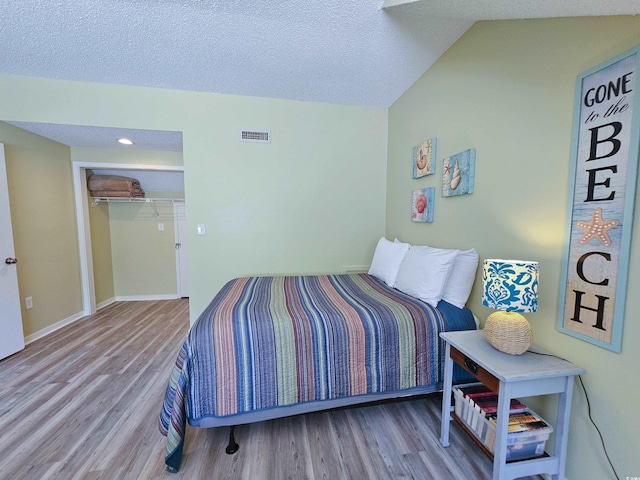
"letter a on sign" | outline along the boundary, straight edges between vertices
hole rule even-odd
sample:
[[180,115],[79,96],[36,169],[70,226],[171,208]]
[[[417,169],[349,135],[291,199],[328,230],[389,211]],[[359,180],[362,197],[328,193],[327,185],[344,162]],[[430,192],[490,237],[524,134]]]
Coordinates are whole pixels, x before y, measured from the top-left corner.
[[640,128],[640,45],[578,76],[576,86],[568,210],[557,328],[562,332],[617,352],[621,350],[624,313],[639,151]]

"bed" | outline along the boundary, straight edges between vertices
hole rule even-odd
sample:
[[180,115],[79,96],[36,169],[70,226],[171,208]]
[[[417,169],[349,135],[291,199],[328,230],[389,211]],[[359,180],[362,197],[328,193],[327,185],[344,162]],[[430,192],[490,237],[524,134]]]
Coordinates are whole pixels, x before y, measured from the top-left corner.
[[[165,462],[169,472],[176,472],[180,466],[187,422],[193,427],[208,428],[238,425],[310,412],[386,399],[426,394],[441,390],[444,349],[439,332],[477,328],[472,312],[441,299],[429,302],[399,290],[376,274],[373,263],[369,273],[336,275],[262,277],[237,278],[227,283],[213,299],[191,328],[175,362],[166,391],[159,422],[160,432],[167,437]],[[232,429],[229,449],[234,441]]]

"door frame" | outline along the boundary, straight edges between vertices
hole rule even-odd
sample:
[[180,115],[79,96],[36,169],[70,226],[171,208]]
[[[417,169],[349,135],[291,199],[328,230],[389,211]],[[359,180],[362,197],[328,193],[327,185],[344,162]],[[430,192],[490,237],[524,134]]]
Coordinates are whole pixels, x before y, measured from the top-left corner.
[[[180,247],[176,246],[175,259],[176,263],[177,287],[177,293],[179,298],[184,298],[189,296],[188,285],[185,287],[183,280],[183,277],[186,272],[188,284],[188,265],[183,260],[187,260],[188,264],[188,244],[187,239],[180,235],[181,225],[185,224],[185,236],[186,234],[186,204],[183,200],[173,201],[174,228],[176,243],[180,242]],[[187,259],[181,258],[186,248],[186,252]]]
[[78,237],[83,313],[86,316],[94,314],[97,310],[95,292],[94,272],[92,258],[91,236],[89,218],[89,194],[86,182],[86,169],[133,170],[163,171],[184,172],[184,166],[172,166],[94,162],[87,162],[73,161],[72,166],[76,220]]

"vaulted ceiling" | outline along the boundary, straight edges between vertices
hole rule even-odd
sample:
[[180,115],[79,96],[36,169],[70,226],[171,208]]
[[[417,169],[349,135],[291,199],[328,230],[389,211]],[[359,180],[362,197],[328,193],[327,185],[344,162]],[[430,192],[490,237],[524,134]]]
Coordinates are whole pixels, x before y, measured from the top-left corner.
[[388,107],[422,75],[476,20],[633,14],[640,14],[640,0],[344,0],[0,0],[0,74],[16,75],[140,86],[379,107]]

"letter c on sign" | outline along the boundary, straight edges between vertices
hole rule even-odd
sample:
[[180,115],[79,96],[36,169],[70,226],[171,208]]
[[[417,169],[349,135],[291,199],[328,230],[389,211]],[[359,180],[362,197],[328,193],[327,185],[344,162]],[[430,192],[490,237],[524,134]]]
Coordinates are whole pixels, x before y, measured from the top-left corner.
[[607,261],[611,261],[611,257],[610,254],[603,252],[588,252],[580,257],[577,263],[576,270],[579,277],[584,281],[590,284],[595,285],[599,285],[606,286],[609,284],[609,280],[610,279],[606,278],[600,282],[591,281],[587,279],[584,275],[584,271],[583,269],[584,263],[587,259],[589,257],[593,255],[598,255],[603,257]]

